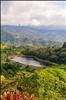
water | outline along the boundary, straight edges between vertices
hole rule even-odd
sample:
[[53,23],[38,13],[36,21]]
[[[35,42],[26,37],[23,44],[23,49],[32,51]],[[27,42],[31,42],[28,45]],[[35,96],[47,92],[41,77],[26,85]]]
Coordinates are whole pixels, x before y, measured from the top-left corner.
[[18,62],[23,64],[36,66],[39,67],[44,66],[44,65],[40,63],[40,62],[35,60],[32,58],[20,57],[15,56],[15,57],[9,59],[12,61]]

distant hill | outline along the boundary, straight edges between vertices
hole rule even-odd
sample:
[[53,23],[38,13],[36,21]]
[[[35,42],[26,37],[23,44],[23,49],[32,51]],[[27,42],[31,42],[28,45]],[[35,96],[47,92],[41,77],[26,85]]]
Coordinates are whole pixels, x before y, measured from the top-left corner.
[[66,32],[65,28],[49,27],[39,26],[41,27],[27,26],[23,26],[9,25],[2,25],[1,28],[1,43],[5,43],[10,44],[16,46],[54,46],[58,47],[62,46],[65,41],[66,41],[65,32]]

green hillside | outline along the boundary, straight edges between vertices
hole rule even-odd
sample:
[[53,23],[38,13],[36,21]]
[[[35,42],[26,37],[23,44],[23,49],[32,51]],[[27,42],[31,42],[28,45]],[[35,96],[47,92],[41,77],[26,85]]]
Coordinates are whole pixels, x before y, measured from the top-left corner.
[[[22,94],[26,92],[30,95],[34,95],[35,97],[35,99],[33,100],[66,100],[66,54],[65,56],[66,52],[66,43],[64,43],[63,47],[59,48],[60,49],[54,48],[44,48],[30,47],[32,48],[28,47],[14,47],[2,44],[1,47],[1,92],[0,94],[3,94],[4,92],[9,90],[10,91],[15,91],[16,89],[17,88]],[[9,58],[10,57],[16,56],[14,55],[19,56],[23,56],[23,55],[27,57],[32,57],[37,60],[43,62],[41,63],[45,63],[47,64],[43,67],[27,66],[29,65],[22,64],[15,62],[10,61]],[[55,59],[59,58],[58,59],[58,60]],[[52,64],[57,64],[55,65]]]
[[2,25],[1,30],[1,43],[5,43],[13,46],[19,46],[17,47],[22,46],[32,46],[37,47],[35,46],[39,47],[37,46],[42,47],[44,46],[49,47],[54,47],[52,46],[57,47],[61,47],[62,46],[64,41],[65,41],[65,35],[62,33],[65,33],[65,28],[57,28],[59,29],[55,28],[43,27],[42,29],[39,27],[24,26],[18,26],[14,25],[16,26],[11,25],[13,26],[7,25]]

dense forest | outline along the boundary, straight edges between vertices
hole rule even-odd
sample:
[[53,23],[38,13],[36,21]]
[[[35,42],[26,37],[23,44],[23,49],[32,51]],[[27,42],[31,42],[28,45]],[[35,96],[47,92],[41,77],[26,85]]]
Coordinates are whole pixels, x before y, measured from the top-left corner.
[[[62,47],[58,48],[52,47],[32,47],[28,46],[24,47],[25,46],[17,47],[11,46],[3,44],[1,44],[1,91],[0,95],[3,95],[4,91],[15,91],[17,88],[23,96],[24,94],[28,97],[27,98],[32,95],[33,97],[34,98],[30,100],[66,100],[66,42],[65,42]],[[46,66],[40,67],[31,66],[23,64],[16,62],[10,61],[9,58],[15,56],[23,56],[31,58],[31,57],[36,60],[43,63]],[[30,99],[25,99],[28,100]]]

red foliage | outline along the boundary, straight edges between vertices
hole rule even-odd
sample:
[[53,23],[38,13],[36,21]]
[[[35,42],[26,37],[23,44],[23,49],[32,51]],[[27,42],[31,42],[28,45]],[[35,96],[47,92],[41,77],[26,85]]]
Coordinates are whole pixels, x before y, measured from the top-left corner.
[[19,91],[17,90],[16,90],[14,98],[14,100],[23,100],[21,95]]
[[24,94],[23,100],[26,100],[26,96]]
[[33,100],[33,97],[31,95],[29,100]]
[[13,100],[13,96],[11,92],[8,91],[7,94],[7,100]]
[[33,96],[31,96],[29,97],[29,96],[27,97],[24,93],[23,97],[22,98],[20,91],[19,93],[19,89],[18,91],[17,89],[13,95],[13,92],[7,91],[9,92],[3,92],[5,93],[1,96],[3,97],[0,97],[0,100],[27,100],[28,97],[30,98],[29,99],[29,100],[33,100]]

